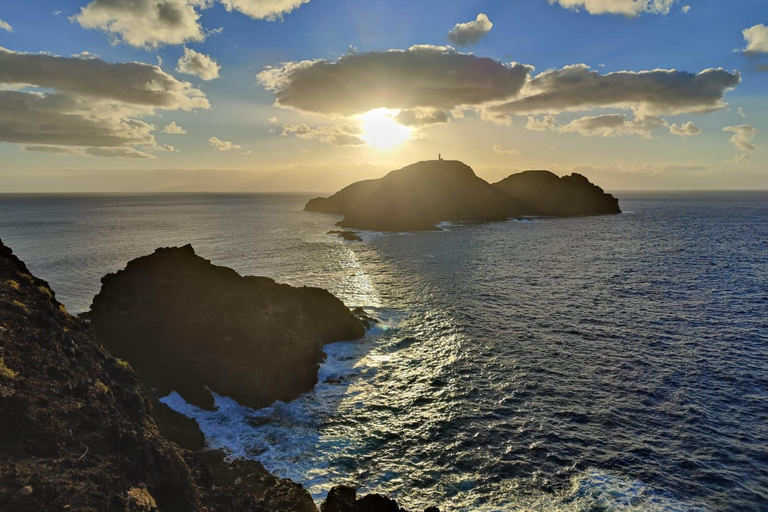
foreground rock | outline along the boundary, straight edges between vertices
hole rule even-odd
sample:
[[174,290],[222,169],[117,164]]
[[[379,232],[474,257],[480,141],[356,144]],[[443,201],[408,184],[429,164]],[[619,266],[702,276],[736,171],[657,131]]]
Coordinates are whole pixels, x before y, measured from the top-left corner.
[[[330,490],[326,500],[321,507],[321,512],[408,512],[404,509],[400,508],[396,501],[381,495],[375,494],[371,494],[358,498],[354,488],[347,486],[336,486]],[[439,512],[439,509],[435,507],[429,507],[424,512]]]
[[575,173],[561,178],[551,172],[533,170],[514,174],[499,182],[494,185],[516,199],[535,206],[539,210],[539,214],[549,216],[569,216],[576,215],[621,213],[617,199],[589,181],[585,176]]
[[531,171],[515,174],[492,186],[475,175],[471,168],[460,162],[438,160],[420,162],[390,173],[381,179],[357,182],[329,197],[312,199],[305,206],[306,211],[340,214],[345,216],[337,225],[350,228],[383,231],[408,231],[436,229],[436,224],[442,221],[496,221],[526,215],[564,216],[569,215],[620,213],[618,200],[590,182],[583,176],[575,174],[561,178],[548,171]]
[[0,241],[0,509],[4,512],[58,512],[67,510],[93,512],[174,512],[317,511],[310,495],[298,484],[271,476],[258,462],[242,461],[235,465],[226,464],[220,452],[184,452],[160,435],[153,418],[151,404],[141,391],[135,374],[128,364],[111,356],[95,340],[87,323],[68,314],[45,282],[32,276],[24,264]]
[[125,269],[103,277],[101,291],[94,299],[89,316],[97,338],[110,352],[132,364],[147,389],[154,388],[160,396],[176,391],[190,403],[207,408],[213,407],[213,398],[206,389],[234,398],[241,404],[256,408],[266,406],[277,400],[288,401],[313,388],[317,381],[317,371],[324,356],[322,344],[364,336],[365,328],[342,302],[325,290],[305,287],[295,288],[261,277],[241,276],[229,268],[217,266],[196,255],[192,247],[188,245],[183,247],[159,249],[153,254],[130,261]]
[[342,227],[381,231],[408,231],[437,229],[436,224],[442,221],[496,221],[537,211],[532,207],[510,196],[476,176],[470,167],[458,161],[437,160],[420,162],[390,173],[378,180],[370,180],[353,184],[328,198],[316,198],[307,203],[304,210],[341,214],[346,217],[337,224]]

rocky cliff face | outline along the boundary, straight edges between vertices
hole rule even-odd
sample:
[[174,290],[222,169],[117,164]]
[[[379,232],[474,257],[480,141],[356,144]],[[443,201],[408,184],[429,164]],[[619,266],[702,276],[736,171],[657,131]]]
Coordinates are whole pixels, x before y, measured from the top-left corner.
[[559,216],[621,213],[617,199],[589,181],[586,177],[576,173],[561,178],[548,171],[525,171],[508,177],[493,185],[515,198],[535,206],[539,209],[539,214],[549,216]]
[[421,162],[390,173],[380,179],[357,182],[326,198],[315,198],[307,203],[304,210],[345,215],[344,219],[336,224],[349,228],[384,231],[407,231],[436,229],[435,225],[441,221],[491,221],[526,215],[542,215],[553,216],[619,213],[618,200],[590,182],[583,176],[575,174],[561,178],[548,171],[531,171],[515,174],[494,185],[489,184],[475,175],[471,168],[460,162],[439,160]]
[[307,203],[306,210],[344,214],[345,218],[337,224],[343,227],[382,231],[403,231],[436,229],[436,223],[443,221],[487,221],[502,220],[533,211],[531,207],[507,195],[476,176],[470,167],[460,162],[439,160],[420,162],[390,173],[380,180],[371,180],[354,184],[327,199],[315,199]]
[[147,389],[154,388],[160,396],[176,390],[190,403],[207,408],[213,407],[213,398],[206,388],[235,399],[242,404],[256,408],[266,406],[277,400],[288,401],[309,390],[316,384],[318,367],[323,358],[322,344],[363,337],[365,329],[344,304],[328,292],[317,288],[294,288],[263,277],[244,277],[229,268],[216,266],[195,254],[191,246],[186,247],[159,249],[153,254],[130,261],[124,270],[103,277],[101,292],[95,297],[89,314],[96,337],[111,353],[132,363]]
[[[136,374],[128,363],[109,354],[95,339],[88,323],[68,314],[46,282],[31,275],[27,268],[0,240],[0,511],[14,512],[318,512],[312,498],[299,484],[270,475],[259,462],[240,459],[227,464],[221,451],[202,449],[202,436],[195,423],[167,410],[158,413],[195,451],[182,449],[162,436],[156,425],[150,400],[142,393]],[[323,510],[366,512],[404,512],[395,501],[374,494],[357,499],[354,489],[342,486],[330,493]],[[305,315],[324,315],[339,309],[323,294],[310,290]],[[321,340],[348,332],[338,327],[325,326],[318,334]],[[349,332],[360,332],[355,323],[349,321]]]
[[90,512],[164,512],[317,511],[311,497],[300,485],[271,476],[258,462],[242,461],[235,467],[223,462],[223,454],[216,452],[193,453],[181,450],[159,434],[148,399],[142,394],[135,374],[128,363],[110,356],[95,340],[87,323],[68,314],[46,282],[32,276],[25,265],[0,241],[0,437],[0,510],[7,512],[85,511]]

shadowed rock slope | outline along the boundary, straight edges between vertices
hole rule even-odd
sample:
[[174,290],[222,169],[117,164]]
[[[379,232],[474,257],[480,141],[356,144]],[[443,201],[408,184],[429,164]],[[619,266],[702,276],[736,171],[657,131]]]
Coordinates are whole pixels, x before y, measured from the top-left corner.
[[24,263],[0,242],[0,509],[4,512],[57,512],[69,510],[80,512],[174,512],[317,511],[311,497],[300,485],[273,477],[256,461],[241,461],[232,465],[224,463],[222,452],[184,452],[160,435],[153,418],[151,405],[141,392],[135,373],[128,364],[111,356],[95,340],[87,323],[67,314],[46,282],[31,275]]
[[305,206],[306,211],[340,214],[345,216],[337,225],[350,228],[385,231],[404,231],[436,229],[436,223],[443,221],[496,221],[524,215],[561,216],[591,214],[620,213],[617,199],[591,183],[583,176],[575,174],[561,178],[548,171],[527,171],[512,175],[493,186],[475,175],[471,168],[460,162],[438,160],[420,162],[390,173],[380,179],[357,182],[329,197],[312,199]]
[[344,227],[382,231],[408,231],[436,229],[436,224],[442,221],[497,221],[535,211],[531,206],[511,197],[476,176],[470,167],[458,161],[437,160],[420,162],[389,173],[384,178],[355,183],[328,198],[316,198],[307,203],[305,210],[346,215],[337,225]]
[[560,177],[546,170],[531,170],[512,175],[493,185],[516,199],[535,206],[539,210],[539,214],[549,216],[564,216],[594,214],[604,214],[621,213],[617,199],[592,183],[582,175],[575,173],[568,176]]
[[231,269],[213,265],[207,260],[196,255],[192,247],[188,245],[183,247],[158,249],[154,254],[130,261],[125,269],[103,277],[101,291],[95,297],[89,314],[97,339],[110,351],[133,365],[147,389],[154,388],[160,396],[176,390],[190,403],[207,408],[213,407],[213,398],[205,388],[236,399],[241,404],[256,408],[268,405],[277,400],[288,401],[313,388],[317,381],[317,371],[324,356],[322,344],[363,337],[365,330],[363,325],[342,302],[325,290],[306,287],[294,288],[263,277],[241,276]]

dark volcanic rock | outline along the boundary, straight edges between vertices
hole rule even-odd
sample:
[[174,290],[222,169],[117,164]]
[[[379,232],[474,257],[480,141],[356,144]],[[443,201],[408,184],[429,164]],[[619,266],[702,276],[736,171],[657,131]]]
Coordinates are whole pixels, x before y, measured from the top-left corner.
[[[321,507],[321,512],[408,512],[404,509],[400,508],[396,501],[378,494],[370,494],[358,499],[354,488],[347,486],[336,486],[331,489],[325,501]],[[430,507],[424,512],[440,512],[436,507]]]
[[326,234],[334,234],[339,236],[345,240],[350,241],[362,241],[362,237],[351,231],[332,230]]
[[471,168],[460,162],[438,160],[420,162],[389,173],[384,178],[355,183],[326,199],[314,199],[306,205],[305,210],[342,214],[346,217],[337,224],[342,227],[382,231],[434,230],[439,221],[489,221],[502,220],[533,211],[531,207],[509,196],[476,176]]
[[30,274],[25,265],[0,242],[0,509],[4,512],[57,512],[69,510],[81,512],[311,512],[316,510],[309,494],[297,484],[270,476],[259,463],[244,461],[229,465],[217,454],[183,452],[160,435],[152,416],[151,404],[141,391],[135,374],[129,365],[111,356],[95,341],[87,322],[68,315],[46,283]]
[[287,401],[311,389],[317,383],[317,369],[324,356],[321,348],[324,343],[358,338],[364,335],[365,329],[344,304],[327,291],[317,288],[294,288],[263,277],[244,277],[229,268],[216,266],[195,254],[190,245],[184,247],[159,249],[151,255],[132,260],[124,270],[103,277],[101,292],[94,298],[90,313],[91,322],[98,340],[115,355],[130,362],[147,388],[155,388],[161,396],[175,390],[191,403],[208,408],[213,406],[212,396],[205,388],[236,399],[239,403],[256,408],[268,405],[277,400]]
[[556,216],[621,213],[617,199],[589,181],[586,177],[576,173],[561,178],[548,171],[536,171],[532,170],[514,174],[493,185],[517,199],[535,206],[541,215]]

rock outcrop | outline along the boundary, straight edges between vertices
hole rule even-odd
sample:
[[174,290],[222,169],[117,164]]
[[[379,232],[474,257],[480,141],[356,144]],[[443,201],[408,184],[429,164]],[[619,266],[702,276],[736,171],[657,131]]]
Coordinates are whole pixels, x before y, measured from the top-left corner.
[[103,277],[101,291],[94,298],[89,315],[96,337],[110,352],[132,364],[147,390],[154,389],[161,396],[175,390],[190,403],[206,408],[213,408],[213,398],[207,389],[233,398],[243,405],[259,408],[278,400],[287,401],[313,388],[317,381],[317,371],[324,356],[322,344],[362,337],[366,331],[363,325],[342,302],[325,290],[306,287],[294,288],[263,277],[241,276],[231,269],[214,265],[196,254],[190,245],[182,247],[159,249],[153,254],[130,261],[125,269]]
[[0,241],[0,509],[4,512],[57,512],[69,510],[81,512],[317,512],[311,496],[297,483],[273,477],[257,462],[249,460],[227,465],[221,452],[191,452],[182,450],[161,436],[153,418],[151,403],[142,392],[135,373],[127,362],[114,358],[95,340],[87,323],[68,314],[46,282],[31,275],[26,266]]
[[307,203],[304,210],[341,214],[346,217],[337,224],[342,227],[381,231],[411,231],[436,229],[436,224],[442,221],[496,221],[536,211],[531,206],[513,198],[476,176],[470,167],[458,161],[437,160],[420,162],[392,172],[380,179],[355,183],[328,198],[316,198]]
[[438,160],[420,162],[390,173],[380,179],[357,182],[329,197],[312,199],[305,205],[305,211],[310,211],[345,215],[336,225],[351,228],[382,231],[411,231],[436,229],[436,224],[442,221],[495,221],[527,215],[562,216],[592,214],[620,213],[617,199],[591,183],[583,175],[575,174],[561,178],[548,171],[527,171],[512,175],[498,183],[491,185],[475,175],[471,168],[460,162]]
[[592,183],[582,175],[575,173],[568,176],[560,177],[548,171],[542,170],[531,170],[512,175],[493,185],[516,199],[535,206],[538,210],[540,215],[551,216],[562,216],[621,213],[617,199]]

